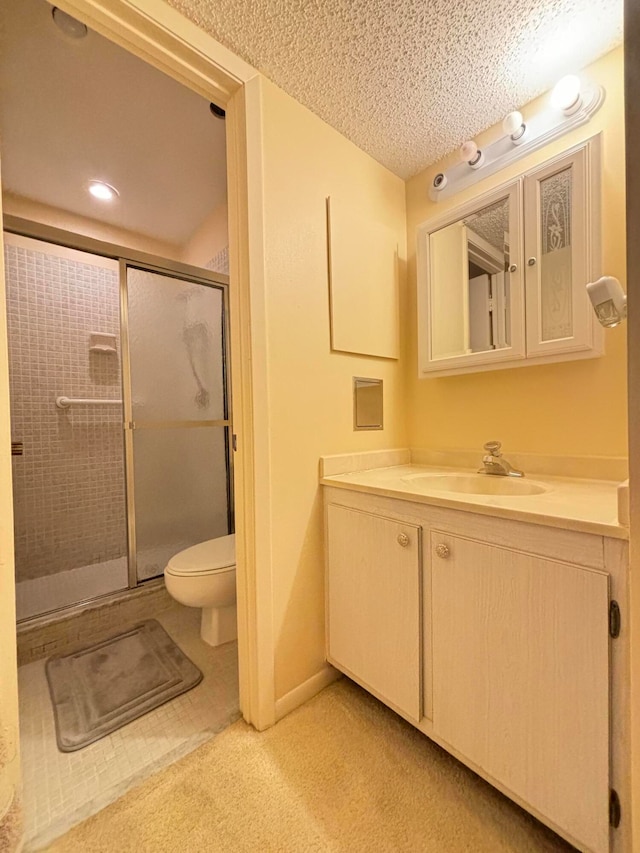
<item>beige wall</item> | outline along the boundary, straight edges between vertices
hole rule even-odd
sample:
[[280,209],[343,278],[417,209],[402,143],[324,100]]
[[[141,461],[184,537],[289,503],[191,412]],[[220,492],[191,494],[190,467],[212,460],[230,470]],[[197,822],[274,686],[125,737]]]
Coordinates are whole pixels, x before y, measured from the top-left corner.
[[[619,278],[625,286],[623,60],[621,47],[592,65],[585,73],[607,89],[604,106],[587,124],[510,167],[447,200],[436,204],[427,198],[433,175],[457,161],[456,153],[407,182],[409,312],[405,317],[405,331],[410,344],[407,390],[409,444],[414,448],[479,450],[487,439],[501,439],[505,450],[545,454],[581,456],[627,456],[626,371],[626,324],[606,333],[606,355],[602,358],[551,365],[532,366],[452,377],[417,379],[415,265],[416,227],[425,220],[438,215],[490,189],[592,135],[603,130],[603,255],[602,271]],[[538,99],[522,110],[526,118],[545,101]],[[496,138],[500,131],[495,127],[479,138],[479,143]]]
[[132,232],[91,219],[73,214],[66,211],[9,193],[2,193],[2,207],[4,216],[11,215],[94,239],[173,260],[182,260],[182,248],[176,245]]
[[228,212],[226,203],[217,206],[203,221],[186,244],[181,246],[123,229],[6,192],[2,196],[2,213],[67,231],[76,234],[164,258],[206,268],[214,257],[228,246]]
[[[347,203],[396,232],[404,269],[405,223],[404,183],[267,80],[262,79],[265,259],[271,492],[273,599],[276,700],[315,674],[324,666],[324,567],[321,498],[318,485],[318,459],[321,454],[405,446],[402,362],[330,352],[325,198]],[[352,421],[352,376],[380,377],[384,382],[385,430],[373,432],[354,432]]]

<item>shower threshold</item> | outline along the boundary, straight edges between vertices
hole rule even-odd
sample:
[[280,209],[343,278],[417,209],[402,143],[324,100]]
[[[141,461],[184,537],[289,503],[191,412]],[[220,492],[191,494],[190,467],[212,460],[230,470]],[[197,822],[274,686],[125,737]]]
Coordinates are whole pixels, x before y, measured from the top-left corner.
[[54,573],[40,578],[20,581],[16,584],[16,610],[17,620],[21,621],[75,605],[83,602],[127,589],[128,585],[127,558],[123,556],[115,559]]
[[129,587],[127,557],[123,556],[110,560],[58,572],[39,578],[16,582],[16,614],[18,623],[52,616],[68,610],[80,607],[116,594],[132,592],[156,578],[162,582],[165,565],[174,554],[194,543],[190,540],[171,544],[167,543],[150,548],[145,548],[138,552],[138,586]]

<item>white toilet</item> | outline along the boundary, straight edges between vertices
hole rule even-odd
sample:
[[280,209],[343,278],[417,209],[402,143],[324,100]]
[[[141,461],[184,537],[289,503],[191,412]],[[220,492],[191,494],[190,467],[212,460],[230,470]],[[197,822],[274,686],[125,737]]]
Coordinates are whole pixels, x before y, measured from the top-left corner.
[[202,608],[201,629],[201,638],[210,645],[215,646],[234,640],[237,636],[235,542],[235,535],[231,534],[197,544],[175,554],[169,561],[164,572],[166,589],[172,597],[183,605]]

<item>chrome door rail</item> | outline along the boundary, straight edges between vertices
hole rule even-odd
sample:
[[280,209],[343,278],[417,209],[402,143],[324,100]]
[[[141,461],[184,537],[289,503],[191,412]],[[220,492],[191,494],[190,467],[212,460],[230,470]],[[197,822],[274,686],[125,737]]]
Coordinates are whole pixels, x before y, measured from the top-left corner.
[[175,421],[171,420],[163,421],[143,421],[138,420],[134,421],[126,421],[123,427],[128,430],[170,428],[190,428],[213,427],[231,427],[231,421],[227,420],[208,420],[196,421],[192,420],[182,421]]
[[124,427],[124,453],[126,504],[128,548],[128,577],[129,589],[134,588],[138,585],[137,570],[137,549],[135,516],[133,445],[133,432],[126,426],[133,421],[132,412],[131,367],[129,341],[129,325],[127,275],[128,262],[122,256],[119,261],[121,360],[121,373]]

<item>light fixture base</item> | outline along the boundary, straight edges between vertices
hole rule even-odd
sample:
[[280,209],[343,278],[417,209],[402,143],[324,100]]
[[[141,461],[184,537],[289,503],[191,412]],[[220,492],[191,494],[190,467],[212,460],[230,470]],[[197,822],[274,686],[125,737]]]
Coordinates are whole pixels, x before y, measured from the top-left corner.
[[558,112],[552,108],[544,109],[526,120],[526,131],[520,140],[516,140],[507,135],[482,148],[484,159],[482,168],[470,169],[467,163],[460,163],[447,170],[442,176],[447,180],[440,190],[430,187],[429,196],[432,201],[439,201],[452,196],[464,189],[495,173],[576,128],[587,123],[600,108],[605,100],[605,91],[602,86],[587,86],[582,90],[578,109],[570,115]]

